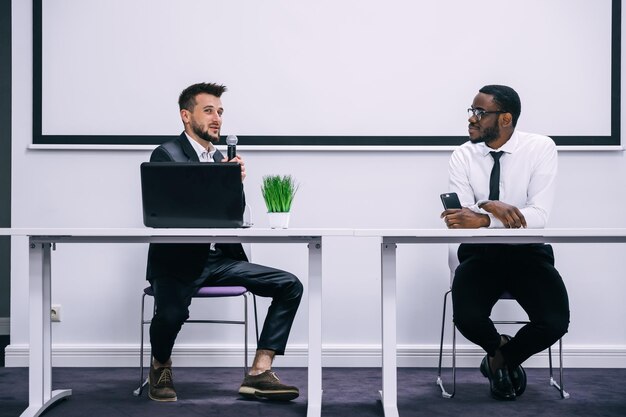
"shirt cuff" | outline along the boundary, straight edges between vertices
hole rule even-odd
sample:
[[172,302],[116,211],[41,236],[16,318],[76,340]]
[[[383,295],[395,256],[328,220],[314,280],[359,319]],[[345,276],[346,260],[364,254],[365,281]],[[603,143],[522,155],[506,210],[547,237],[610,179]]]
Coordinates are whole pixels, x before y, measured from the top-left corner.
[[478,206],[486,201],[480,201],[474,205],[467,207],[471,210],[477,213],[482,214],[488,214],[490,213]]
[[504,228],[504,224],[499,220],[492,214],[488,212],[486,212],[490,219],[490,226],[489,224],[488,228]]
[[488,216],[490,220],[490,224],[486,228],[504,228],[504,224],[499,220],[491,213],[478,206],[490,200],[480,200],[475,204],[469,207],[468,208],[475,212],[480,214],[484,214]]

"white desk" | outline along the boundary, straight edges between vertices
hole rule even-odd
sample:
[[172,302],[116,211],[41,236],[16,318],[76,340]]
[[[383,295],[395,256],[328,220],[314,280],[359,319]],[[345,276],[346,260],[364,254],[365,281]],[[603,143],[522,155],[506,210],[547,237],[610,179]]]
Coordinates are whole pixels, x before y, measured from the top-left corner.
[[207,242],[230,243],[302,243],[308,245],[309,259],[308,282],[309,320],[308,395],[307,416],[320,416],[321,412],[322,381],[321,354],[321,336],[322,242],[324,236],[352,235],[354,231],[343,229],[172,229],[150,229],[146,228],[126,229],[47,229],[43,228],[23,229],[0,229],[0,235],[21,236],[29,236],[29,347],[29,406],[20,416],[25,417],[37,417],[55,402],[71,395],[71,389],[51,390],[51,327],[50,318],[51,296],[51,248],[58,243],[202,243]]
[[381,246],[381,284],[382,344],[383,356],[382,361],[383,375],[381,395],[385,417],[398,417],[397,400],[396,300],[396,252],[397,244],[470,243],[626,243],[626,229],[465,229],[461,230],[435,229],[372,229],[370,230],[356,230],[354,235],[366,237],[379,237]]

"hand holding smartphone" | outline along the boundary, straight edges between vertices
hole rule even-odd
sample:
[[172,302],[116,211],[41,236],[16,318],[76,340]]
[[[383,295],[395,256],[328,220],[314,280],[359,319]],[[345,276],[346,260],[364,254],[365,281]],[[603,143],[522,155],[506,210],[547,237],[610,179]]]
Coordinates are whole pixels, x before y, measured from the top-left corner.
[[445,210],[450,209],[461,209],[462,207],[459,199],[457,194],[453,192],[449,193],[445,193],[440,195],[441,200],[443,204]]

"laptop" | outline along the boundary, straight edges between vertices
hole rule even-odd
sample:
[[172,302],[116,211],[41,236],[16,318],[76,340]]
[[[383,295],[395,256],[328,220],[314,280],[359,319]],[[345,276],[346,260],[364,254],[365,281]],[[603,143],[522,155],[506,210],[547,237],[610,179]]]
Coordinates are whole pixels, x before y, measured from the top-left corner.
[[247,227],[243,221],[244,200],[240,166],[236,163],[143,162],[141,166],[141,179],[143,214],[144,225],[148,227],[161,228],[232,228]]

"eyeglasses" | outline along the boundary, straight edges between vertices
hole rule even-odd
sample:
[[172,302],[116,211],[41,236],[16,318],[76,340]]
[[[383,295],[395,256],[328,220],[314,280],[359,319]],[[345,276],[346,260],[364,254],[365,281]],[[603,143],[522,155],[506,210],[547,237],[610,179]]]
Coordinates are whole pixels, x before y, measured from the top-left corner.
[[475,117],[479,122],[484,115],[493,114],[500,114],[507,113],[507,111],[488,111],[480,109],[468,108],[467,110],[468,114],[468,118]]

